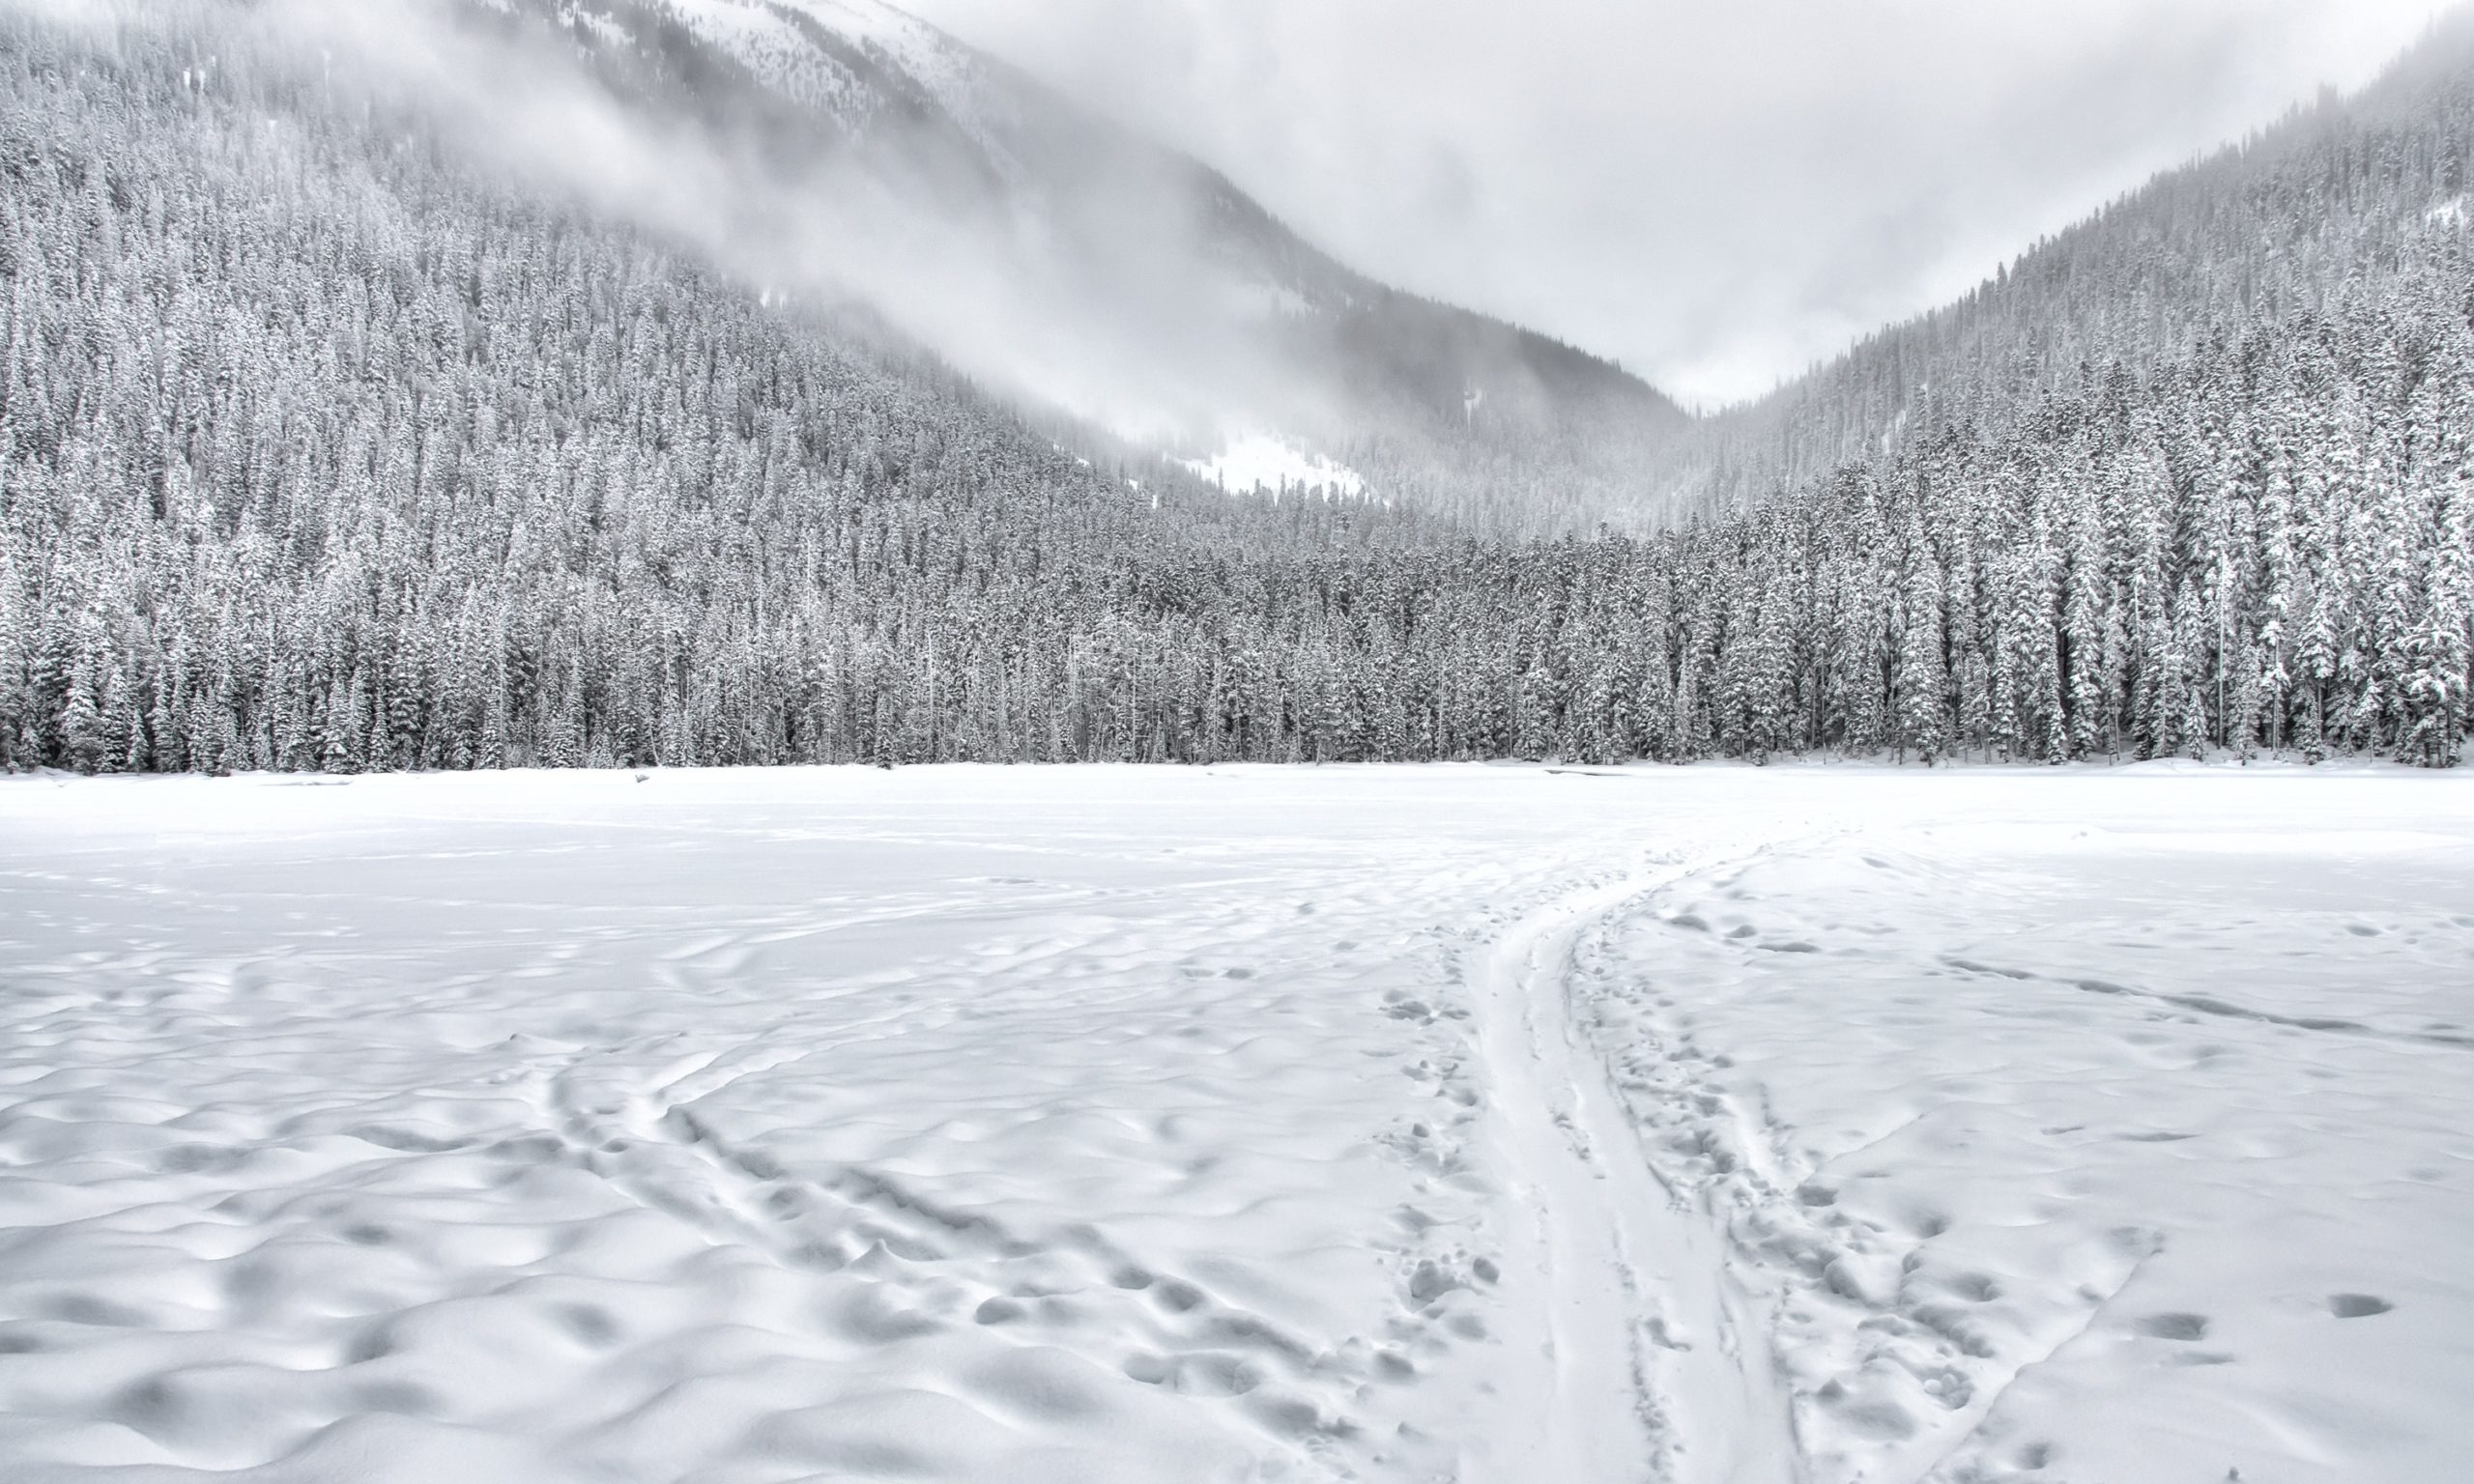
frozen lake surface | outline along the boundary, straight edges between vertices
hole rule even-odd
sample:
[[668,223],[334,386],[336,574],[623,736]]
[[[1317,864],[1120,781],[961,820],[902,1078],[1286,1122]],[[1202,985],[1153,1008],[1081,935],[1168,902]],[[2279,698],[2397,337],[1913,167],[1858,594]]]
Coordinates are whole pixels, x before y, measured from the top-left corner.
[[0,782],[0,1478],[38,1481],[790,1481],[1725,1480],[2444,1481],[2474,1449],[2474,776],[2162,764],[2112,770],[1008,769]]

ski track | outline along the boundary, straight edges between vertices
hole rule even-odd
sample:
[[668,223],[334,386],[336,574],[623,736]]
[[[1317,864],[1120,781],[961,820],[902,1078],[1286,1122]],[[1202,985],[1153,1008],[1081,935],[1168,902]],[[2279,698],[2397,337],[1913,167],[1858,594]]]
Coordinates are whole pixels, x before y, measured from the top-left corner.
[[1512,925],[1488,954],[1482,1042],[1497,1099],[1508,1168],[1515,1170],[1510,1237],[1545,1291],[1525,1297],[1540,1323],[1512,1342],[1516,1354],[1533,1344],[1546,1363],[1518,1376],[1508,1415],[1527,1419],[1533,1434],[1520,1449],[1533,1478],[1620,1480],[1784,1482],[1797,1478],[1789,1413],[1769,1346],[1767,1319],[1734,1280],[1701,1211],[1654,1174],[1634,1124],[1608,1085],[1605,1066],[1570,1025],[1578,939],[1602,918],[1632,908],[1673,882],[1721,869],[1740,855],[1674,867],[1647,877],[1589,886]]

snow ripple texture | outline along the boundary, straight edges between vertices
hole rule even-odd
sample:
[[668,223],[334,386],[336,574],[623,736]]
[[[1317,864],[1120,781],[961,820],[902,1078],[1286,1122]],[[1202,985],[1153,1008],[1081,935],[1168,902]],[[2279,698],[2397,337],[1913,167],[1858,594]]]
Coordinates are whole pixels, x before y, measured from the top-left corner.
[[0,1475],[13,1481],[1529,1480],[2445,1479],[2468,1454],[2474,1303],[2460,1249],[2474,1210],[2474,786],[2420,774],[2165,767],[1932,775],[1848,768],[983,769],[0,782]]

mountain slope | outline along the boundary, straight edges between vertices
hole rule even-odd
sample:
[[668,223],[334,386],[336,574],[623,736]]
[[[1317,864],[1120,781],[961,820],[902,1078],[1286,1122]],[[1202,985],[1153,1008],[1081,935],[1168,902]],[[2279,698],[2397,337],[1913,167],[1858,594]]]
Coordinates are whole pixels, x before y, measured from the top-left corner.
[[1666,499],[1683,508],[1737,506],[1905,446],[1947,422],[2002,424],[2049,391],[2077,385],[2089,368],[2113,362],[2142,374],[2264,325],[2285,325],[2326,310],[2345,293],[2377,294],[2423,260],[2432,240],[2456,237],[2474,158],[2474,14],[2457,12],[2359,96],[2324,96],[2241,142],[2162,175],[2089,218],[2039,243],[1956,302],[1884,330],[1757,402],[1708,418],[1672,447],[1658,483]]
[[[1229,499],[1176,468],[976,384],[883,321],[935,302],[837,303],[785,243],[831,244],[838,262],[877,271],[940,245],[850,231],[903,225],[900,212],[752,190],[785,167],[866,191],[849,124],[694,68],[741,66],[693,39],[585,59],[622,80],[492,69],[503,48],[414,50],[399,72],[324,71],[298,9],[0,6],[0,766],[278,771],[637,763],[1769,756],[1783,752],[2040,760],[2271,751],[2455,761],[2474,712],[2474,238],[2440,210],[2373,272],[2294,271],[2317,307],[2232,321],[2178,355],[2138,340],[2047,385],[1992,385],[1758,505],[1641,539],[1477,540],[1420,500]],[[1502,510],[1558,508],[1555,466],[1472,435],[1453,474]],[[2444,140],[2458,125],[2445,89],[2418,127]],[[1376,478],[1373,440],[1341,450]],[[491,25],[561,25],[501,8]]]
[[[1564,528],[1630,504],[1652,455],[1689,421],[1668,399],[1611,364],[1514,326],[1387,288],[1316,249],[1211,168],[1141,138],[878,0],[468,0],[501,46],[533,59],[563,53],[626,111],[697,135],[744,176],[731,207],[742,241],[717,249],[750,275],[864,302],[970,373],[1172,452],[1204,451],[1232,437],[1270,434],[1365,470],[1378,490],[1494,529]],[[818,199],[871,203],[851,219],[821,227],[806,214]],[[889,237],[904,242],[899,262],[874,261],[870,248]]]

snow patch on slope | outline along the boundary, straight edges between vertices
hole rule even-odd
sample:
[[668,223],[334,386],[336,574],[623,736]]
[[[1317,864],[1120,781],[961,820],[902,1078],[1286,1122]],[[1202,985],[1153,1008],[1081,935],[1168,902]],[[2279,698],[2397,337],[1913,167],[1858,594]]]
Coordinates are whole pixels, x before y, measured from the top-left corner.
[[[590,33],[603,45],[621,46],[632,44],[633,39],[624,26],[608,14],[568,6],[562,8],[559,14],[560,22],[572,30],[580,30]],[[503,11],[511,14],[511,8],[503,4],[503,0],[490,0]]]
[[1249,434],[1232,441],[1223,450],[1208,458],[1181,461],[1186,469],[1225,491],[1237,493],[1319,490],[1326,495],[1356,497],[1365,491],[1362,475],[1323,456],[1307,454],[1276,437],[1262,434]]
[[767,86],[791,99],[851,123],[865,115],[874,101],[867,87],[848,67],[813,43],[775,7],[753,0],[666,0],[674,16],[699,39],[743,65]]
[[[1004,175],[1019,182],[1026,175],[1013,143],[1021,128],[1016,97],[985,58],[929,23],[875,0],[664,0],[694,35],[743,64],[767,85],[797,101],[821,109],[847,125],[864,126],[890,113],[899,120],[922,102],[940,112]],[[820,30],[848,49],[841,54],[815,39]]]
[[936,28],[894,7],[868,0],[789,0],[793,7],[855,43],[877,50],[920,81],[931,84],[966,85],[969,70],[961,48]]

